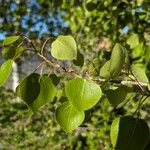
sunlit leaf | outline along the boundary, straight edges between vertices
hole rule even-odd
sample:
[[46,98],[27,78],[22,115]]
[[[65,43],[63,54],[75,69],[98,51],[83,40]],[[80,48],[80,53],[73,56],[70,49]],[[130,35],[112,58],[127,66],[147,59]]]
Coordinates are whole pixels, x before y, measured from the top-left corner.
[[110,60],[108,61],[104,64],[100,70],[100,76],[104,78],[109,78],[110,76],[110,70],[109,72],[110,66]]
[[102,95],[101,89],[99,85],[94,82],[93,81],[80,78],[76,78],[69,81],[65,84],[65,92],[67,97],[70,102],[76,109],[81,110],[87,110],[93,107],[100,99]]
[[141,82],[148,83],[149,81],[147,76],[145,72],[145,66],[142,64],[132,64],[131,69],[132,72],[137,79]]
[[17,41],[20,37],[21,36],[9,36],[11,37],[7,37],[3,42],[3,45],[6,46],[11,44]]
[[7,61],[3,63],[0,67],[0,87],[5,83],[9,76],[11,72],[13,63],[13,60],[7,60]]
[[112,144],[115,149],[116,150],[144,150],[145,147],[148,143],[150,135],[149,131],[149,127],[148,126],[144,120],[136,118],[134,118],[131,116],[124,116],[126,117],[117,118],[114,120],[111,126],[110,136]]
[[125,60],[125,54],[124,49],[121,45],[117,43],[117,45],[116,43],[112,51],[110,62],[110,66],[109,71],[112,78],[117,78],[121,71],[121,70],[123,67]]
[[97,58],[96,58],[89,64],[88,68],[88,72],[90,76],[98,76],[99,75],[99,71],[101,66],[101,63],[99,59]]
[[129,45],[131,49],[135,48],[139,43],[139,38],[137,34],[132,34],[127,40],[127,44]]
[[81,112],[77,110],[76,110],[68,101],[64,103],[57,108],[56,111],[55,116],[56,114],[56,119],[59,124],[62,128],[64,130],[67,132],[70,132],[75,129],[84,121],[85,115],[83,111],[81,111]]
[[73,37],[71,36],[65,36],[59,35],[61,36],[58,36],[56,40],[52,43],[51,52],[52,56],[57,59],[62,60],[75,60],[77,57],[77,48],[76,43]]

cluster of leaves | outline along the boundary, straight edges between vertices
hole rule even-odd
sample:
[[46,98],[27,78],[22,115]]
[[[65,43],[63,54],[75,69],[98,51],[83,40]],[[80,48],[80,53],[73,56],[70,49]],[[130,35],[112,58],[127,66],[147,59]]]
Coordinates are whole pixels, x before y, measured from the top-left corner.
[[[128,55],[127,51],[124,47],[117,43],[114,47],[110,58],[99,70],[99,74],[103,79],[104,82],[100,85],[95,82],[93,78],[87,77],[83,77],[76,74],[75,71],[70,70],[46,58],[43,54],[44,46],[39,52],[33,44],[31,40],[27,38],[28,41],[31,45],[34,52],[47,63],[54,66],[57,69],[61,68],[66,73],[73,75],[73,79],[64,82],[64,87],[65,101],[61,105],[57,107],[55,114],[56,119],[59,124],[66,132],[70,132],[78,127],[84,120],[85,116],[84,112],[90,109],[96,105],[102,96],[102,90],[105,97],[105,93],[111,104],[116,107],[125,101],[127,95],[129,91],[128,87],[120,85],[116,85],[116,87],[110,87],[109,80],[115,83],[115,79],[118,79],[123,69],[127,69],[134,77],[137,84],[142,92],[142,98],[140,101],[138,111],[142,104],[149,96],[148,79],[145,72],[141,67],[141,72],[139,72],[139,66],[132,66],[130,71],[129,70],[129,66]],[[57,86],[59,85],[58,78],[55,74],[41,74],[33,73],[24,79],[20,83],[16,89],[16,93],[27,105],[32,112],[36,112],[39,108],[55,98],[58,98],[57,91]],[[111,139],[113,146],[118,150],[123,149],[128,149],[143,150],[149,142],[149,129],[146,123],[141,119],[130,116],[126,116],[114,120],[111,127]],[[21,36],[12,36],[5,39],[3,43],[4,48],[2,54],[6,60],[1,66],[0,70],[0,74],[3,78],[0,78],[1,87],[8,78],[12,67],[13,61],[17,59],[24,51],[24,49],[19,47],[23,47],[23,42],[19,43],[22,38]],[[51,53],[52,57],[58,60],[72,60],[81,61],[77,59],[77,46],[75,41],[72,36],[59,36],[51,43]],[[144,88],[142,84],[146,84],[146,91],[142,89]],[[127,142],[131,143],[126,147]],[[127,43],[130,44],[130,38]],[[124,124],[128,124],[128,126],[124,126]],[[136,145],[134,143],[140,141]],[[11,49],[12,46],[15,49]],[[131,130],[133,132],[131,135]]]

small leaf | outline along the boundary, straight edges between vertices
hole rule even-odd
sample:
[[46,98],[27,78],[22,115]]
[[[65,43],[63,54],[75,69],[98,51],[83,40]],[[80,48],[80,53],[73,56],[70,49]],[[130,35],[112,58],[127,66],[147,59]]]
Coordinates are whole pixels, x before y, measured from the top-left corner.
[[109,72],[110,66],[110,60],[108,61],[104,64],[100,70],[100,76],[104,78],[109,78],[110,76],[110,70]]
[[56,94],[56,89],[52,81],[49,76],[44,75],[40,77],[40,75],[35,73],[33,73],[22,81],[17,88],[17,95],[23,100],[24,100],[31,109],[33,112],[37,111],[40,107],[44,105],[54,98]]
[[142,119],[134,118],[131,116],[124,116],[126,117],[117,118],[114,120],[111,126],[110,135],[111,140],[112,144],[115,149],[116,150],[142,150],[145,148],[148,143],[150,135],[149,130],[149,128],[147,124]]
[[7,37],[3,42],[3,45],[6,46],[11,44],[17,41],[20,37],[21,36],[9,36],[11,37]]
[[13,63],[13,60],[7,60],[7,61],[3,63],[0,67],[0,87],[5,83],[9,76],[11,72]]
[[149,81],[147,76],[145,72],[145,66],[142,64],[132,64],[131,69],[132,72],[137,79],[141,82],[148,83]]
[[121,71],[121,70],[123,67],[125,60],[125,54],[124,49],[121,45],[117,43],[117,45],[116,43],[112,51],[110,62],[110,66],[109,71],[112,78],[117,78]]
[[127,88],[126,86],[120,86],[116,89],[115,90],[111,90],[111,89],[106,91],[106,94],[109,101],[113,106],[113,107],[117,106],[125,100],[127,93],[128,93]]
[[80,78],[76,78],[69,81],[65,84],[65,92],[68,99],[73,106],[80,111],[87,110],[93,107],[100,99],[102,95],[101,87],[94,82],[93,81]]
[[127,44],[129,45],[131,49],[135,48],[139,43],[139,38],[137,34],[132,34],[127,40]]
[[58,36],[56,40],[52,43],[51,52],[52,56],[57,59],[60,60],[75,60],[77,57],[77,48],[76,43],[73,37],[71,36],[65,36],[59,35],[61,36]]
[[81,112],[77,110],[67,101],[68,102],[65,102],[56,109],[56,114],[55,112],[56,118],[56,119],[59,124],[62,128],[64,130],[67,132],[70,132],[78,127],[84,120],[85,116],[84,112]]

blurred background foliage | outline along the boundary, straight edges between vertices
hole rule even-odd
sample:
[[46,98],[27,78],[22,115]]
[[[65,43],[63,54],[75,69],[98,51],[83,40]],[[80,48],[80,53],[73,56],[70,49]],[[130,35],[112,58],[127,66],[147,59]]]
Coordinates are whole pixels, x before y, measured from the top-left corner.
[[[0,44],[4,38],[10,35],[23,34],[31,38],[39,49],[45,39],[51,36],[56,36],[60,34],[72,34],[75,38],[78,45],[78,49],[84,56],[84,67],[88,67],[92,69],[88,72],[94,76],[98,76],[97,70],[110,58],[110,53],[113,46],[116,42],[118,42],[125,46],[129,52],[130,64],[136,63],[143,64],[143,67],[146,71],[148,78],[150,78],[150,0],[67,0],[51,0],[47,1],[41,0],[0,0]],[[12,91],[1,87],[0,92],[0,149],[60,149],[74,149],[78,150],[87,149],[93,150],[97,149],[104,150],[112,150],[112,147],[110,143],[109,132],[110,126],[112,121],[115,116],[127,114],[133,114],[138,104],[139,96],[135,97],[136,95],[137,89],[135,88],[133,93],[128,94],[131,100],[123,107],[119,109],[114,109],[105,97],[91,110],[86,113],[87,115],[85,123],[71,134],[67,134],[60,129],[59,125],[55,122],[54,112],[57,105],[54,101],[44,106],[41,110],[31,117],[25,104],[17,99]],[[150,103],[148,99],[144,104],[141,111],[141,117],[145,119],[150,126]],[[20,64],[20,59],[16,61]],[[49,46],[48,44],[47,51],[49,51]],[[94,75],[92,70],[94,69]]]

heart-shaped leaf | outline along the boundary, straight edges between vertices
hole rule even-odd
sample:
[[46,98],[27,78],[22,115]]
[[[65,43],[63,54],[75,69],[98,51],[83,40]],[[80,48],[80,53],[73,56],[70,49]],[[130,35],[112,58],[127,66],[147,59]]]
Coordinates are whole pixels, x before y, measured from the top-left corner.
[[20,37],[21,36],[9,36],[11,37],[7,37],[3,42],[3,45],[6,46],[11,44],[17,41]]
[[13,60],[8,60],[2,64],[0,68],[0,87],[5,83],[9,76],[11,72],[12,68]]
[[81,112],[77,110],[67,101],[65,102],[56,109],[56,119],[59,124],[62,128],[64,130],[67,132],[70,132],[75,129],[84,121],[85,115],[83,111],[81,111]]
[[68,99],[73,106],[80,111],[87,110],[93,107],[100,99],[102,95],[101,89],[99,85],[98,85],[94,82],[93,81],[80,78],[76,78],[69,81],[65,84],[65,92]]
[[126,117],[117,118],[114,120],[111,126],[110,136],[112,144],[115,149],[116,150],[144,150],[144,149],[148,143],[150,135],[149,131],[149,127],[148,126],[145,122],[144,120],[140,119],[134,118],[131,116],[124,116]]
[[60,60],[75,60],[77,57],[77,48],[76,43],[73,37],[71,36],[65,36],[59,35],[61,36],[58,36],[56,40],[52,43],[51,52],[52,56],[57,59]]
[[37,111],[40,107],[44,105],[54,98],[54,97],[56,94],[56,89],[52,81],[49,76],[44,75],[40,77],[40,75],[35,73],[33,73],[22,81],[17,88],[17,95],[23,100],[24,100],[31,109],[33,112]]

